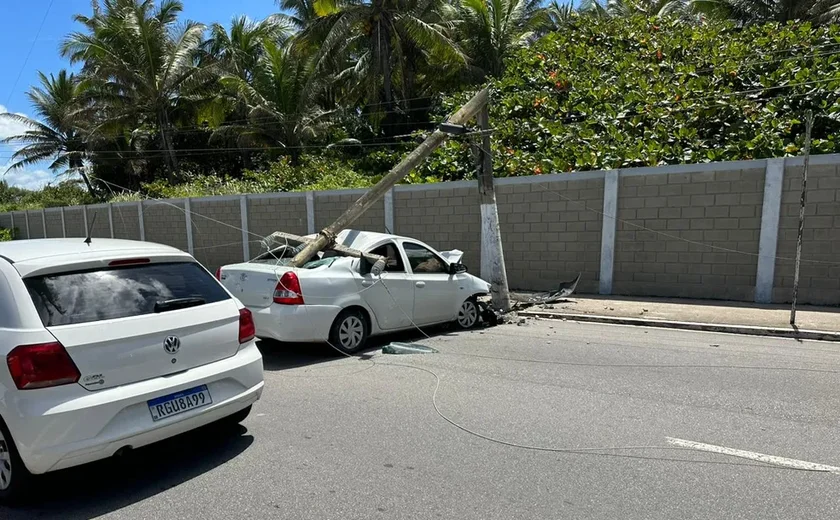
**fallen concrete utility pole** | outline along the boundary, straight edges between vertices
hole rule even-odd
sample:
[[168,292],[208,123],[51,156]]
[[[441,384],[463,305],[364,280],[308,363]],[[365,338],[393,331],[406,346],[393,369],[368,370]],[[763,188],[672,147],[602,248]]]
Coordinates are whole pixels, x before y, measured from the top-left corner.
[[[336,220],[330,225],[322,230],[315,239],[307,244],[294,258],[288,265],[292,267],[300,267],[310,260],[316,253],[333,244],[339,232],[348,227],[354,222],[389,190],[442,144],[447,135],[438,128],[422,143],[410,153],[381,180],[361,197]],[[485,89],[478,93],[472,98],[447,121],[452,124],[462,125],[477,115],[480,110],[487,105],[489,98],[489,91]]]
[[[338,244],[333,244],[327,247],[346,256],[363,259],[370,263],[372,267],[370,272],[376,276],[380,275],[386,265],[387,260],[385,257],[364,252]],[[266,237],[266,241],[269,251],[273,250],[272,244],[287,244],[291,241],[303,245],[308,245],[315,241],[314,239],[284,232],[276,232]]]
[[796,310],[799,287],[801,256],[803,242],[805,211],[806,207],[807,185],[807,180],[809,167],[811,136],[814,117],[813,112],[809,110],[806,115],[806,133],[804,145],[804,165],[801,191],[799,221],[794,273],[792,303],[790,317],[790,324],[795,327],[796,315]]

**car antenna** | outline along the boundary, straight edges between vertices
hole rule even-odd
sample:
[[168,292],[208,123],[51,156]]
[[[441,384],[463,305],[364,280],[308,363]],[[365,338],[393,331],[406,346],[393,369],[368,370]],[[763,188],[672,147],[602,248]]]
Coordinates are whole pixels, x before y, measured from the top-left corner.
[[88,227],[85,241],[84,242],[85,244],[90,245],[92,240],[91,233],[92,233],[92,229],[95,224],[96,217],[98,212],[94,212],[94,213],[92,221]]

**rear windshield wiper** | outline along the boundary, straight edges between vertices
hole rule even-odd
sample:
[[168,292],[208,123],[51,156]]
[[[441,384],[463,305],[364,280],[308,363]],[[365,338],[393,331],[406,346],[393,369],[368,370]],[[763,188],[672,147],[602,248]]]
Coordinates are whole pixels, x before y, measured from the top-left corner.
[[186,298],[172,299],[156,303],[154,307],[154,312],[158,313],[203,305],[207,302],[204,298],[196,297],[188,297]]

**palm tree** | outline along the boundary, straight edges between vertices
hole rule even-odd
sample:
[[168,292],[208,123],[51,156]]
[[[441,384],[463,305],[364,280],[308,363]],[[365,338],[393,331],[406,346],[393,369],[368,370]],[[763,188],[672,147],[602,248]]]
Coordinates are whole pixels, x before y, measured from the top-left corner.
[[467,52],[473,66],[477,68],[482,79],[487,76],[498,77],[504,72],[504,61],[513,51],[532,42],[550,23],[549,13],[542,6],[542,0],[461,0],[459,6],[459,30],[461,34],[460,43]]
[[587,14],[602,17],[627,17],[638,15],[653,17],[664,17],[673,14],[681,14],[687,4],[686,0],[606,0],[605,4],[595,0],[584,0],[580,5],[580,11]]
[[840,20],[840,0],[689,0],[689,4],[695,11],[711,16],[736,20],[743,23],[759,23],[771,21],[782,23],[794,20],[802,20],[820,24]]
[[198,59],[205,25],[190,21],[178,26],[178,17],[183,7],[179,0],[163,0],[156,8],[154,0],[101,0],[93,0],[94,16],[76,15],[75,20],[85,26],[87,32],[74,32],[67,37],[61,47],[62,54],[74,63],[83,63],[82,74],[91,86],[91,98],[98,106],[98,114],[102,119],[98,132],[128,128],[132,130],[145,127],[157,128],[162,140],[170,181],[174,180],[177,164],[172,142],[173,118],[190,104],[202,100],[215,79],[212,68],[201,64]]
[[285,11],[291,12],[293,14],[285,15],[287,19],[291,21],[294,25],[300,29],[306,29],[318,16],[315,7],[317,0],[277,0],[276,2],[279,7]]
[[48,168],[55,172],[67,175],[80,174],[92,196],[94,191],[89,179],[84,170],[84,160],[86,156],[86,144],[83,132],[85,120],[89,115],[89,107],[84,104],[84,86],[78,82],[76,77],[65,70],[61,70],[57,77],[52,74],[48,77],[39,71],[40,87],[36,86],[31,87],[27,95],[40,121],[16,114],[8,113],[0,113],[0,118],[12,119],[31,128],[23,133],[0,140],[1,144],[24,144],[13,154],[12,162],[7,171],[18,169],[46,160],[52,161]]
[[549,21],[548,28],[553,31],[557,31],[567,27],[570,22],[578,16],[578,11],[575,7],[573,1],[562,4],[557,0],[553,0],[546,8]]
[[264,51],[257,63],[249,82],[236,74],[221,78],[221,84],[233,92],[247,105],[248,125],[226,125],[216,131],[219,136],[235,134],[241,147],[247,148],[256,144],[272,148],[286,148],[294,164],[299,160],[303,144],[316,136],[326,126],[326,113],[315,104],[321,85],[318,76],[315,72],[314,59],[307,55],[302,47],[293,39],[282,45],[273,40],[267,39],[263,42]]
[[351,85],[365,91],[361,95],[369,102],[381,101],[385,111],[391,111],[396,103],[395,86],[401,86],[403,100],[412,97],[413,80],[422,59],[432,53],[443,56],[456,63],[465,64],[465,56],[450,37],[452,26],[442,14],[444,3],[440,0],[316,0],[313,6],[318,17],[304,30],[304,36],[310,39],[320,38],[320,50],[317,57],[318,70],[340,69],[339,77],[348,80]]
[[229,30],[217,22],[210,26],[208,39],[203,42],[202,47],[208,56],[220,65],[226,73],[238,76],[245,80],[249,80],[259,58],[263,52],[263,40],[268,39],[275,41],[283,41],[291,35],[291,27],[282,18],[275,16],[256,22],[245,16],[239,16],[232,19]]

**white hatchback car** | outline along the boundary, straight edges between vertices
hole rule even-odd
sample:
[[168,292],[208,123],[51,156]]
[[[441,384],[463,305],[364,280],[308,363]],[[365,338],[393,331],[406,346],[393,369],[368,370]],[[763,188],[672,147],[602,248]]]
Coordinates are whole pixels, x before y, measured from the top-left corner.
[[264,385],[262,357],[255,343],[255,326],[250,312],[189,255],[171,247],[143,242],[97,239],[88,244],[81,239],[50,239],[0,243],[0,353],[7,363],[0,370],[0,500],[12,500],[25,491],[31,476],[106,458],[122,450],[140,447],[218,420],[242,421],[260,396]]

